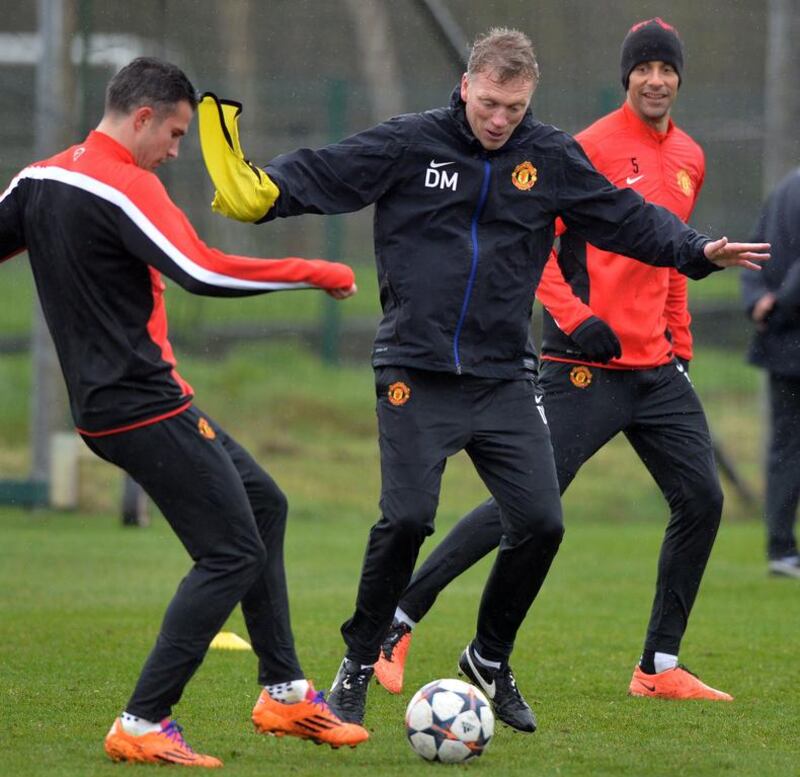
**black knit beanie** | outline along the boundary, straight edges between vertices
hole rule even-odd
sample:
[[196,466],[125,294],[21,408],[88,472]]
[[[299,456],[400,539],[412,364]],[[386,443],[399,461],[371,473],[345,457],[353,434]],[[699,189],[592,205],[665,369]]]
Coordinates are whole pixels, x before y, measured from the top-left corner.
[[636,23],[628,32],[623,42],[621,50],[621,77],[623,86],[627,92],[630,72],[641,62],[660,61],[670,64],[675,68],[680,82],[683,65],[683,47],[675,28],[663,21],[660,17]]

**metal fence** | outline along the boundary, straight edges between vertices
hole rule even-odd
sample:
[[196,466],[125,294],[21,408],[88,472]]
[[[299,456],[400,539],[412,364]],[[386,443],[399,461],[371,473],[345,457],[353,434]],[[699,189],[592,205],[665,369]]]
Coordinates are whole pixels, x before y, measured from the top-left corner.
[[[317,146],[395,113],[419,110],[445,103],[461,72],[441,14],[468,40],[492,25],[509,25],[526,31],[535,43],[543,77],[532,106],[538,118],[575,132],[623,101],[618,62],[621,39],[634,21],[662,14],[679,29],[686,48],[686,67],[674,119],[700,142],[707,154],[708,176],[693,222],[703,232],[747,237],[765,187],[800,157],[800,137],[792,130],[800,116],[800,93],[781,68],[798,69],[792,42],[800,28],[800,0],[675,0],[666,7],[656,0],[283,0],[36,0],[0,0],[0,116],[0,175],[7,181],[23,164],[81,138],[101,116],[105,83],[117,68],[139,54],[161,55],[181,65],[198,88],[243,101],[242,137],[248,156],[259,164],[292,147]],[[371,212],[335,219],[306,217],[250,228],[224,221],[210,212],[211,187],[204,174],[196,134],[184,142],[181,160],[161,172],[175,200],[186,209],[206,241],[241,254],[346,257],[366,279],[372,276]],[[348,308],[352,317],[343,323],[328,318],[317,297],[299,297],[285,316],[264,317],[246,304],[225,306],[176,292],[170,301],[172,334],[179,343],[207,343],[211,327],[220,341],[254,332],[300,330],[321,341],[320,332],[332,334],[321,343],[330,356],[336,349],[335,334],[344,327],[369,333],[378,314],[376,294]],[[0,271],[0,348],[24,348],[30,341],[34,319],[31,276],[20,259]],[[735,305],[735,289],[728,284],[717,293],[711,323]],[[61,50],[49,73],[43,66]],[[703,327],[702,305],[696,306],[696,318]]]

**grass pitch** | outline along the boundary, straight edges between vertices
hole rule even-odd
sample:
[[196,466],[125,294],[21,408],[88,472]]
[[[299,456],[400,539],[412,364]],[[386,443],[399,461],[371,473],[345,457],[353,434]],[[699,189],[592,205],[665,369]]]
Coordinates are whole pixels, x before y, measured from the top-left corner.
[[[591,521],[572,526],[542,593],[520,635],[513,662],[518,682],[537,712],[541,730],[529,737],[500,726],[485,756],[467,767],[429,765],[419,759],[404,741],[403,710],[413,691],[432,678],[454,676],[457,656],[472,633],[476,605],[487,569],[485,561],[444,594],[412,642],[405,693],[395,697],[372,685],[366,721],[372,740],[355,750],[335,751],[303,742],[257,736],[248,718],[257,694],[255,657],[248,653],[211,651],[176,711],[191,745],[222,758],[230,775],[420,775],[432,770],[469,768],[476,773],[506,775],[786,775],[796,773],[798,752],[796,735],[800,706],[790,678],[796,659],[796,582],[766,578],[760,551],[762,530],[755,524],[723,525],[681,656],[710,683],[734,693],[735,703],[676,703],[628,698],[625,691],[644,633],[661,528],[652,522],[605,525]],[[112,516],[35,515],[9,510],[0,513],[1,667],[0,748],[3,775],[85,777],[153,768],[113,765],[102,754],[102,737],[124,704],[154,638],[166,600],[189,565],[183,551],[160,517],[147,529],[123,529]],[[289,526],[287,548],[295,633],[306,672],[322,687],[328,686],[343,651],[337,629],[351,609],[368,520],[347,515],[319,519],[295,516]],[[238,611],[227,628],[246,636]]]
[[[258,692],[254,655],[212,650],[175,711],[192,746],[223,758],[228,775],[415,776],[468,769],[477,774],[529,777],[701,777],[797,775],[800,704],[795,688],[798,584],[766,577],[759,507],[743,505],[729,489],[722,528],[684,642],[681,659],[709,683],[734,694],[735,703],[674,703],[626,697],[627,685],[642,644],[651,601],[658,548],[668,511],[648,475],[624,441],[615,440],[586,465],[564,498],[567,535],[544,588],[520,634],[512,661],[520,686],[538,714],[540,730],[530,737],[500,727],[486,754],[468,767],[427,764],[404,741],[403,711],[414,690],[433,678],[455,676],[457,658],[471,635],[488,560],[473,569],[442,595],[412,642],[405,693],[392,697],[376,685],[371,689],[366,722],[373,738],[357,750],[333,751],[304,742],[256,736],[248,718]],[[120,475],[99,461],[83,463],[85,510],[77,514],[32,513],[0,508],[0,775],[12,777],[83,777],[144,774],[156,767],[115,766],[103,755],[102,738],[124,704],[155,637],[165,605],[190,563],[160,516],[146,529],[123,529],[115,509]],[[182,372],[196,388],[199,406],[222,422],[269,469],[290,497],[290,517],[286,550],[295,635],[306,671],[321,689],[329,685],[344,650],[337,628],[351,612],[367,531],[377,516],[378,482],[372,378],[368,367],[329,369],[290,347],[246,348],[217,363],[181,360]],[[756,374],[743,368],[739,357],[708,351],[697,356],[691,371],[718,436],[751,484],[757,484],[759,423]],[[422,550],[426,553],[457,517],[483,499],[486,493],[465,456],[448,463],[435,535]],[[0,456],[14,462],[21,432],[3,435]],[[0,365],[0,379],[22,373],[22,365]],[[5,403],[0,429],[5,416],[24,417],[24,408]],[[238,611],[226,628],[246,636]]]

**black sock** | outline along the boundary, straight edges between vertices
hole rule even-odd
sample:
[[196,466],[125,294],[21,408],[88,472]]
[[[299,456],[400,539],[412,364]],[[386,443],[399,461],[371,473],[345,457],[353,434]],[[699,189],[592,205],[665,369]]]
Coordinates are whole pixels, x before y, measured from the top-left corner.
[[655,674],[656,672],[654,662],[655,650],[644,649],[639,664],[642,671],[648,674]]

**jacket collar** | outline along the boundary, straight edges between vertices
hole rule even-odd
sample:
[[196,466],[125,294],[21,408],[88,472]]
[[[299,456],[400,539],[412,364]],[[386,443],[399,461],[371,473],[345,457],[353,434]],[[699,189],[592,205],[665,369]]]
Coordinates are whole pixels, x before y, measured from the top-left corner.
[[105,133],[92,129],[83,144],[97,149],[108,155],[116,158],[120,161],[132,164],[136,164],[134,158],[130,150]]
[[671,118],[668,121],[668,125],[665,132],[659,132],[650,125],[641,119],[625,100],[621,109],[628,124],[642,136],[648,137],[658,144],[663,143],[669,136],[672,132],[675,126]]

